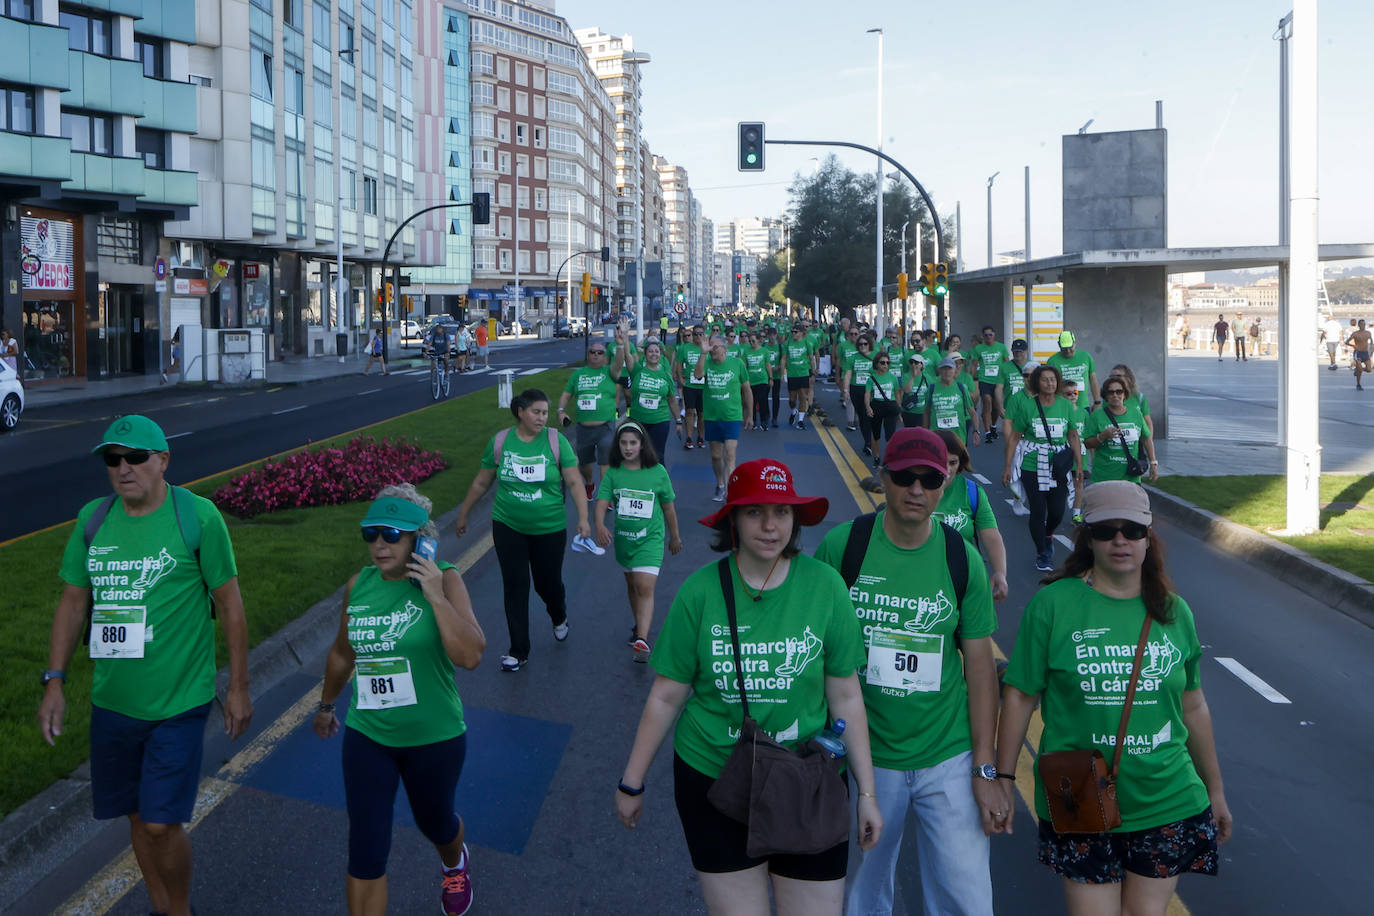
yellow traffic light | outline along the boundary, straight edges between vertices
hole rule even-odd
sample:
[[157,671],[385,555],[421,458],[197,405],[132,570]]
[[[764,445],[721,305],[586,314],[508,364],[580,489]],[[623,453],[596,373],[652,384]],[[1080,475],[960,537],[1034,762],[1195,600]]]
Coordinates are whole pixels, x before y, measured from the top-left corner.
[[581,282],[581,295],[584,303],[589,303],[592,297],[591,284],[591,277],[589,272],[583,272]]
[[942,297],[948,293],[948,264],[945,262],[939,262],[934,265],[934,283],[932,291],[934,295]]
[[898,298],[904,300],[908,297],[908,276],[905,272],[897,274],[898,294]]
[[922,264],[920,268],[920,292],[925,295],[929,296],[934,294],[934,282],[935,264],[927,262]]

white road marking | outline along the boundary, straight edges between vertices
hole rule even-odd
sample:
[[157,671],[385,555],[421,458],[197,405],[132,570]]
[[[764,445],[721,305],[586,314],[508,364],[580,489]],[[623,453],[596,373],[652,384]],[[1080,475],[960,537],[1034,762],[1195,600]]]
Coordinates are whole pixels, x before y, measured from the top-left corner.
[[372,388],[374,389],[369,389],[359,393],[359,395],[364,395],[381,391],[381,388]]
[[1291,704],[1291,700],[1275,689],[1236,660],[1228,657],[1216,657],[1216,661],[1244,683],[1272,703],[1279,704]]
[[983,485],[987,486],[991,486],[991,481],[987,478],[980,474],[975,472],[971,472],[971,476],[978,482]]
[[169,440],[179,438],[190,435],[192,433],[189,431],[185,432],[172,435],[165,436],[165,438]]
[[304,409],[310,405],[299,405],[294,407],[272,412],[272,415],[279,415]]
[[408,376],[429,375],[430,373],[430,368],[422,368],[408,371],[400,374],[403,374]]
[[540,373],[540,372],[547,371],[545,367],[541,367],[528,370],[518,373],[518,375],[523,376],[527,376]]
[[462,374],[470,376],[479,375],[491,371],[490,368],[485,368],[472,369]]
[[1065,536],[1060,534],[1053,535],[1056,540],[1070,550],[1074,550],[1074,542]]

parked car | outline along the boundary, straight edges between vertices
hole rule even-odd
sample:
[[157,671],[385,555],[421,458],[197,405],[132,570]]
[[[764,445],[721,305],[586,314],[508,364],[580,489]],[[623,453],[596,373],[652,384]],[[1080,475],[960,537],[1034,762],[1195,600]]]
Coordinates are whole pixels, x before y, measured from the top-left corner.
[[405,320],[401,322],[401,333],[402,339],[414,339],[421,336],[420,325],[416,322],[412,320]]
[[522,320],[518,321],[513,321],[508,325],[498,324],[498,330],[500,335],[507,336],[516,334],[525,335],[532,333],[532,324],[527,320]]
[[571,318],[559,318],[552,335],[557,338],[566,338],[584,335],[586,328],[585,319],[576,316]]
[[7,431],[14,429],[19,422],[24,406],[24,389],[17,373],[6,363],[0,360],[0,430]]

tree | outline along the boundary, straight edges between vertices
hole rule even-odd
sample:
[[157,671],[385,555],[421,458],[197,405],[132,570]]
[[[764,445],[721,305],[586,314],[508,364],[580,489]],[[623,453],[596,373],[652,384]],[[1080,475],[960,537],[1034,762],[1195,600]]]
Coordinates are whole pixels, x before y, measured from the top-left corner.
[[785,287],[786,267],[786,249],[775,252],[759,264],[757,275],[758,284],[756,304],[761,307],[784,304],[787,297]]

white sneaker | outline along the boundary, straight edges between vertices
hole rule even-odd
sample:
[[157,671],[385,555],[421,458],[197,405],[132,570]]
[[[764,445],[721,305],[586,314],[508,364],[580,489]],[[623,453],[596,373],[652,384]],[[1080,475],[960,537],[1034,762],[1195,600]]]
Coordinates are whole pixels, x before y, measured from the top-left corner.
[[574,536],[571,543],[571,549],[575,552],[589,553],[595,556],[601,556],[605,554],[606,550],[595,542],[592,538],[583,536],[579,534]]
[[525,661],[509,655],[503,655],[500,660],[500,666],[502,671],[509,672],[517,672],[525,663]]
[[1012,511],[1015,516],[1028,516],[1030,512],[1029,508],[1020,500],[1013,500],[1012,505]]
[[725,502],[726,488],[722,486],[717,486],[711,501],[720,502]]
[[569,631],[569,627],[567,617],[564,622],[553,626],[553,634],[557,642],[561,642],[567,639]]

